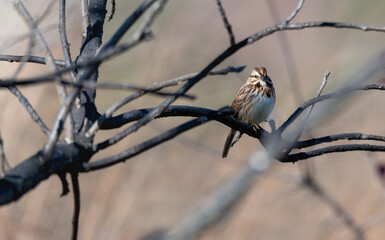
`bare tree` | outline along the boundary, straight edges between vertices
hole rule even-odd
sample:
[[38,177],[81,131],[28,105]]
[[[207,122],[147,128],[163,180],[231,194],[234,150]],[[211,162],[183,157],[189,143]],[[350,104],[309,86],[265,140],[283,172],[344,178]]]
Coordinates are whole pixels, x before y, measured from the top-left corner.
[[[292,163],[331,153],[358,151],[385,152],[385,136],[360,132],[344,133],[336,132],[330,135],[313,137],[308,131],[319,122],[332,117],[332,113],[342,103],[358,92],[375,91],[385,91],[385,85],[379,82],[384,76],[385,58],[375,58],[362,70],[357,71],[346,84],[339,89],[322,95],[330,73],[326,71],[318,92],[315,97],[305,101],[301,95],[298,101],[298,107],[278,128],[272,119],[270,123],[271,131],[256,129],[251,125],[236,120],[231,116],[235,113],[230,107],[224,107],[217,110],[200,107],[172,105],[178,98],[193,99],[200,96],[189,95],[189,90],[211,75],[222,75],[244,71],[245,66],[230,66],[226,68],[217,68],[220,64],[240,50],[276,33],[311,28],[329,28],[346,29],[370,32],[385,32],[385,27],[370,26],[352,22],[330,22],[322,21],[292,22],[303,7],[305,1],[301,0],[289,16],[280,22],[250,35],[238,42],[226,13],[224,5],[218,0],[216,2],[230,41],[230,46],[217,56],[197,73],[192,73],[145,87],[125,84],[98,83],[98,73],[100,65],[138,46],[142,43],[154,39],[151,27],[167,4],[167,0],[145,0],[130,14],[109,39],[102,41],[107,1],[99,0],[81,1],[83,36],[80,54],[74,58],[70,51],[66,30],[66,0],[59,0],[59,30],[64,60],[55,59],[39,27],[39,19],[34,19],[21,0],[13,0],[14,7],[31,30],[29,51],[24,55],[0,55],[0,60],[20,63],[19,69],[11,77],[1,80],[0,87],[5,88],[15,95],[36,124],[47,137],[46,143],[38,152],[14,167],[9,167],[3,148],[3,142],[7,143],[7,139],[0,139],[2,175],[0,182],[0,204],[5,205],[17,200],[44,180],[56,174],[60,176],[64,196],[69,190],[66,174],[71,176],[74,199],[74,207],[72,239],[77,239],[79,226],[80,200],[79,174],[107,168],[130,159],[196,127],[211,121],[216,121],[259,140],[265,150],[251,156],[247,166],[215,193],[209,200],[172,230],[166,229],[149,233],[144,239],[195,239],[205,230],[215,225],[236,206],[253,185],[255,177],[266,172],[274,159],[283,163]],[[60,108],[51,128],[44,122],[27,98],[17,89],[22,86],[26,87],[55,82],[60,102]],[[193,117],[193,119],[145,141],[136,143],[122,152],[100,159],[92,159],[99,151],[110,148],[133,133],[147,127],[149,123],[158,118]],[[299,184],[307,188],[329,206],[341,218],[357,239],[365,239],[364,231],[353,218],[329,193],[324,190],[312,175],[309,167],[305,174],[297,179]],[[103,113],[99,112],[95,102],[97,90],[102,88],[133,91],[134,92],[114,104]],[[165,98],[161,103],[150,108],[136,109],[114,116],[120,108],[139,98],[145,98],[148,94]],[[18,77],[20,69],[28,64],[48,64],[52,73],[22,79]],[[117,134],[101,142],[94,139],[101,130],[120,129]],[[43,50],[44,56],[31,56],[31,48],[38,44]],[[338,144],[343,140],[354,140],[359,143],[347,144]],[[166,91],[166,88],[179,85],[178,89]],[[115,10],[111,10],[109,20],[113,17]],[[286,53],[287,59],[290,63],[290,53]],[[115,9],[115,0],[111,7]],[[282,39],[283,45],[288,40]],[[321,107],[314,107],[321,103]],[[327,143],[326,147],[320,145]]]

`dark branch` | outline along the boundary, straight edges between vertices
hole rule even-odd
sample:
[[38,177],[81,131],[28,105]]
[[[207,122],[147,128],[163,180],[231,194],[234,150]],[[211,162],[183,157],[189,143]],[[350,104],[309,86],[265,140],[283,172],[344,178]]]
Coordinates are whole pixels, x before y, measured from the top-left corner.
[[297,161],[315,157],[330,153],[342,152],[353,151],[376,151],[385,152],[385,146],[374,145],[366,144],[349,144],[345,145],[339,145],[326,147],[311,151],[306,152],[302,152],[294,154],[291,154],[287,156],[282,159],[278,159],[279,161],[284,162],[295,162]]
[[345,133],[341,134],[337,134],[318,138],[315,138],[303,141],[299,141],[292,147],[298,149],[299,149],[317,145],[319,144],[331,142],[341,140],[369,140],[380,141],[385,142],[385,136],[374,135],[370,134],[358,133]]
[[77,145],[70,144],[58,143],[49,162],[43,162],[42,154],[39,152],[15,167],[7,171],[4,177],[0,179],[0,206],[9,203],[18,199],[41,182],[53,174],[69,170],[72,166],[72,161],[87,161],[91,156],[89,151]]
[[74,206],[74,210],[72,224],[72,240],[76,240],[78,235],[79,220],[80,210],[80,192],[78,175],[77,170],[75,170],[71,172],[71,177],[73,189]]
[[[116,155],[100,160],[93,162],[83,163],[83,168],[79,171],[91,171],[101,169],[124,161],[129,158],[131,158],[143,152],[160,144],[169,140],[182,133],[195,127],[203,124],[217,117],[224,116],[229,114],[233,114],[233,109],[226,107],[217,111],[213,111],[208,114],[193,120],[187,122],[166,132],[148,140],[142,143],[132,147]],[[103,149],[104,144],[110,145],[110,141],[106,141],[106,142],[99,144],[100,148],[96,150]]]
[[225,27],[227,30],[229,37],[231,46],[235,45],[235,38],[233,33],[232,28],[228,20],[224,9],[222,5],[221,0],[217,0],[216,2],[217,2],[218,9],[220,13],[222,19]]

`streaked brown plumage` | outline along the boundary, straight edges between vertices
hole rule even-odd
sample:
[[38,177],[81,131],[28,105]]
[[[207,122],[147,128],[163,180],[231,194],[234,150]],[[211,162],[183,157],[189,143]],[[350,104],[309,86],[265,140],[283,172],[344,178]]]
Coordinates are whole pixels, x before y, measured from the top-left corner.
[[[236,119],[244,122],[254,124],[258,124],[266,120],[270,114],[274,107],[275,103],[275,92],[273,84],[264,67],[255,67],[252,72],[250,76],[246,82],[240,89],[237,96],[234,100],[231,106],[236,112],[234,116]],[[231,129],[228,135],[223,151],[222,156],[223,158],[227,157],[230,147],[233,146],[238,139],[234,139],[237,130]]]

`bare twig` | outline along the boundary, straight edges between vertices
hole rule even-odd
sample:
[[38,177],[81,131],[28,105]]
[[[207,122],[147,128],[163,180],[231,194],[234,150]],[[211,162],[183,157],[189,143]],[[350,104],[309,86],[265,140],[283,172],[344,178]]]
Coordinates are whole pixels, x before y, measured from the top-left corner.
[[297,7],[296,8],[291,14],[284,22],[287,24],[292,20],[293,20],[298,13],[301,9],[305,1],[304,0],[300,0],[298,3]]
[[299,141],[295,144],[294,144],[293,148],[301,149],[320,144],[330,142],[341,140],[367,140],[380,141],[385,142],[385,137],[383,136],[369,134],[359,133],[345,133],[341,134],[337,134],[318,138],[308,139],[310,140]]
[[[15,62],[26,62],[42,64],[46,64],[46,58],[37,56],[28,56],[27,58],[24,54],[24,56],[8,55],[0,55],[0,61]],[[66,66],[66,65],[65,61],[55,59],[54,62],[58,67],[62,68]]]
[[[110,89],[127,91],[127,90],[144,92],[140,94],[145,94],[147,93],[162,96],[170,96],[175,95],[175,93],[169,92],[159,91],[159,89],[153,90],[136,86],[132,85],[125,84],[111,83],[100,83],[90,82],[76,83],[63,80],[59,83],[66,85],[76,87],[80,87],[86,89],[96,89],[94,88],[103,89]],[[31,81],[27,80],[27,81],[5,82],[0,80],[0,88],[11,88],[17,86],[25,86],[35,84],[39,84],[43,83],[52,82],[52,80],[44,81],[35,80]],[[195,99],[194,95],[183,94],[178,96],[189,99]]]
[[90,25],[90,22],[88,10],[88,0],[80,0],[81,6],[82,25],[82,36],[85,40],[87,37],[88,29]]
[[216,0],[219,11],[225,27],[227,30],[229,37],[231,46],[235,45],[235,38],[233,33],[232,28],[228,20],[224,9],[222,5],[221,0]]
[[290,24],[281,23],[267,28],[253,35],[248,38],[247,44],[251,44],[256,41],[262,38],[272,34],[277,31],[292,30],[300,30],[308,28],[316,28],[320,27],[335,28],[353,29],[357,30],[366,31],[385,32],[385,27],[379,26],[372,26],[364,25],[352,22],[330,22],[322,21],[318,22],[307,22]]
[[[330,71],[328,70],[327,69],[324,75],[323,80],[319,89],[316,95],[316,97],[319,97],[327,83],[328,78],[330,74]],[[306,117],[305,118],[304,123],[309,118],[312,111],[314,107],[314,104],[313,104],[310,109]]]
[[[42,120],[27,98],[22,94],[16,86],[7,86],[8,90],[15,96],[17,97],[19,101],[26,110],[30,115],[33,121],[37,123],[45,134],[47,135],[49,134],[49,130],[45,123]],[[21,63],[13,75],[12,78],[16,79],[17,75],[19,74],[26,62],[25,61],[30,55],[35,42],[33,37],[31,37],[28,49],[27,48],[27,53],[20,59]],[[0,81],[0,85],[2,83],[1,79]]]
[[111,6],[110,11],[108,15],[107,20],[110,21],[112,20],[115,13],[116,7],[116,1],[114,0],[110,0]]
[[72,240],[76,240],[78,235],[79,222],[80,208],[81,207],[80,202],[80,191],[78,175],[77,171],[76,170],[72,172],[71,173],[71,177],[73,189],[74,205],[74,210],[72,224]]
[[[69,45],[67,38],[66,29],[66,17],[65,13],[66,7],[66,0],[59,0],[59,33],[62,46],[63,52],[65,58],[66,66],[72,66],[72,61],[70,52]],[[66,136],[65,140],[69,143],[75,142],[74,141],[74,129],[73,127],[74,125],[71,114],[69,114],[66,119],[65,122]],[[73,83],[74,81],[75,83],[75,75],[74,71],[70,71],[70,77]],[[64,93],[63,97],[66,97],[66,92],[64,88]]]
[[351,151],[374,151],[385,152],[385,144],[384,146],[365,144],[348,144],[344,145],[339,145],[331,146],[314,150],[312,151],[296,153],[297,154],[291,154],[282,159],[278,159],[282,162],[295,162],[297,161],[315,157],[330,153],[344,152]]
[[[69,45],[66,32],[66,5],[66,0],[59,0],[59,31],[63,52],[65,59],[65,63],[67,67],[71,67],[73,64],[71,57]],[[70,75],[72,82],[75,82],[75,74],[73,70],[70,70]]]
[[[177,78],[162,82],[153,84],[152,86],[146,88],[142,91],[132,94],[116,103],[108,109],[106,111],[89,129],[86,134],[87,137],[93,137],[105,120],[110,118],[114,112],[124,105],[133,100],[138,98],[148,92],[158,91],[159,90],[166,87],[171,86],[177,85],[194,77],[198,73],[191,73],[193,74],[188,74]],[[223,75],[232,72],[240,72],[244,70],[245,66],[235,67],[231,66],[223,69],[214,70],[209,73],[209,75]]]
[[[302,123],[297,135],[294,139],[293,142],[298,142],[299,139],[303,133],[303,132],[307,126],[308,120],[312,112],[315,105],[315,102],[310,108],[306,115],[302,121]],[[328,78],[330,74],[329,70],[327,70],[324,75],[323,80],[319,89],[316,95],[316,97],[319,97],[323,90],[326,85],[327,81]],[[309,136],[311,136],[310,131],[308,135]]]
[[[12,86],[11,86],[7,88],[9,89],[9,91],[17,97],[19,101],[30,115],[33,121],[37,123],[43,132],[44,134],[48,135],[50,132],[49,128],[46,125],[40,117],[36,111],[28,100],[16,87]],[[1,80],[0,82],[1,84]]]

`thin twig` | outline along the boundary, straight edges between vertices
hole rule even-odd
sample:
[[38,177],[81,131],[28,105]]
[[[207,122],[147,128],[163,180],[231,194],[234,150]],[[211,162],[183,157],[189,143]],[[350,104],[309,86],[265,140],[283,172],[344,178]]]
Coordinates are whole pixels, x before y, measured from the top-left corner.
[[278,159],[282,162],[297,162],[297,161],[315,157],[330,153],[334,153],[352,151],[374,151],[385,152],[385,145],[383,146],[379,145],[361,144],[347,144],[345,145],[338,145],[326,147],[306,152],[302,152],[288,155],[282,159]]
[[[303,132],[307,126],[308,122],[308,120],[312,112],[315,105],[315,104],[316,103],[312,104],[307,114],[302,121],[300,128],[298,129],[298,133],[293,140],[293,142],[298,142],[299,138],[302,136]],[[326,85],[328,78],[330,74],[329,70],[327,70],[324,75],[323,80],[319,89],[315,97],[319,97],[323,90]],[[307,135],[311,137],[311,134],[309,134]]]
[[[15,62],[26,62],[42,64],[46,64],[46,58],[38,56],[30,56],[26,57],[24,54],[24,56],[10,55],[0,55],[0,61]],[[65,61],[56,59],[55,58],[54,62],[58,67],[63,68],[67,65],[66,64]]]
[[[63,54],[65,58],[66,66],[71,66],[73,65],[70,52],[69,45],[66,32],[66,17],[65,13],[66,7],[66,0],[59,0],[59,33],[63,51]],[[66,143],[70,143],[74,142],[74,127],[73,129],[74,124],[72,118],[72,114],[69,114],[66,119],[65,122],[66,135],[65,140],[68,142]],[[73,83],[77,80],[76,79],[74,71],[70,71],[70,77]],[[62,97],[66,97],[66,93],[65,95]],[[65,93],[65,88],[64,91]]]
[[[326,71],[324,74],[323,80],[319,89],[316,95],[316,97],[319,97],[327,83],[328,78],[330,74],[330,72],[331,71],[327,70]],[[310,116],[313,109],[315,105],[313,104],[310,108],[309,112],[308,112],[306,117],[305,118],[304,122],[307,121],[307,120]]]
[[[19,90],[16,86],[7,86],[8,90],[15,96],[17,97],[19,101],[26,110],[30,115],[33,121],[37,123],[40,127],[42,130],[44,134],[48,135],[49,133],[49,129],[40,117],[32,105],[29,101]],[[21,63],[11,78],[15,79],[18,77],[17,76],[21,71],[26,62],[25,61],[30,55],[35,42],[33,37],[31,35],[31,38],[28,49],[27,48],[27,53],[20,59]],[[2,83],[1,79],[0,81],[0,85]]]
[[[59,0],[59,31],[63,52],[65,59],[65,63],[67,67],[71,67],[73,64],[71,57],[69,45],[67,37],[66,28],[66,0]],[[70,75],[72,82],[75,82],[75,74],[73,70],[70,70]]]
[[80,210],[81,205],[80,204],[80,191],[78,175],[77,171],[73,171],[72,173],[71,171],[71,177],[73,189],[74,205],[74,209],[72,223],[72,240],[76,240],[78,235],[79,222]]
[[301,141],[298,141],[295,145],[294,143],[293,148],[300,149],[309,147],[324,143],[325,143],[342,140],[365,140],[380,141],[385,142],[385,137],[383,136],[369,134],[359,133],[344,133],[340,134],[336,134],[328,136]]
[[[44,134],[48,135],[50,134],[50,130],[49,129],[42,119],[40,117],[29,101],[16,87],[12,86],[8,87],[9,91],[17,97],[19,101],[23,106],[29,114],[34,122],[36,122],[43,132]],[[1,84],[1,80],[0,82]]]
[[230,24],[228,20],[224,9],[222,5],[221,0],[217,0],[217,5],[222,19],[225,27],[227,30],[229,36],[230,42],[230,46],[236,45],[235,44],[235,38],[232,30],[232,26]]
[[298,3],[297,7],[296,8],[291,14],[284,22],[287,24],[295,18],[295,17],[301,9],[305,1],[304,0],[300,0]]
[[[59,83],[66,85],[76,87],[80,87],[86,89],[96,89],[94,88],[103,89],[108,89],[119,90],[128,91],[126,90],[134,91],[138,91],[142,94],[147,93],[162,96],[172,96],[176,94],[172,92],[159,91],[159,89],[152,90],[147,88],[144,88],[132,85],[125,84],[111,83],[100,83],[90,82],[76,83],[63,80]],[[52,80],[46,81],[27,81],[6,82],[0,80],[0,88],[12,88],[16,86],[25,86],[33,84],[39,84],[43,83],[52,82]],[[179,95],[179,97],[190,99],[195,99],[195,96],[187,94]]]
[[116,7],[116,1],[114,0],[110,0],[111,6],[107,19],[109,21],[111,21],[112,20],[115,13]]
[[90,22],[88,10],[88,0],[80,0],[81,5],[81,9],[82,25],[82,35],[83,39],[86,39],[87,37],[88,29],[90,25]]
[[[93,137],[97,131],[106,119],[109,119],[112,115],[115,112],[121,107],[129,102],[142,96],[148,92],[154,92],[166,87],[178,85],[185,81],[189,80],[199,73],[192,73],[190,74],[184,75],[177,78],[162,82],[153,84],[153,85],[146,88],[142,91],[132,94],[125,98],[119,101],[106,110],[106,111],[90,128],[86,133],[86,137]],[[226,68],[211,71],[208,75],[223,75],[227,74],[231,72],[239,72],[243,71],[246,66],[234,67],[231,66]]]

